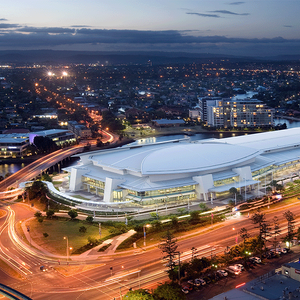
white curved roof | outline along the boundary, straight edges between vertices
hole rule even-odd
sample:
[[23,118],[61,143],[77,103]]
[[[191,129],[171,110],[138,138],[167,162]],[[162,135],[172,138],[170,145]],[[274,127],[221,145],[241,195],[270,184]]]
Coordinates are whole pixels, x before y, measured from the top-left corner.
[[143,175],[158,174],[169,174],[202,171],[207,171],[236,165],[240,163],[245,162],[255,157],[260,154],[259,150],[244,147],[236,145],[217,143],[194,144],[190,143],[185,144],[181,143],[175,146],[162,148],[152,152],[147,155],[142,162],[141,171]]

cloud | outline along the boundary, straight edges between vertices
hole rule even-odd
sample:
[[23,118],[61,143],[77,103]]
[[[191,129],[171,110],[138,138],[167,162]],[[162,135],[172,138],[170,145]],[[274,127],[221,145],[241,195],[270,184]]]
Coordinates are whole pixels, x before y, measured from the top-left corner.
[[12,24],[0,23],[0,29],[3,29],[16,28],[21,26],[18,24]]
[[220,18],[220,16],[215,14],[206,14],[200,13],[188,12],[185,14],[194,15],[195,15],[203,17]]
[[54,27],[43,27],[39,28],[35,27],[28,27],[26,26],[18,30],[19,32],[34,33],[40,33],[53,34],[70,33],[75,33],[75,29],[68,28]]
[[283,27],[290,28],[294,27],[293,26],[289,25],[283,25]]
[[[1,50],[28,49],[41,49],[80,50],[85,49],[86,51],[95,50],[111,49],[121,51],[139,49],[143,49],[146,51],[154,49],[164,51],[185,51],[189,52],[204,51],[212,53],[230,54],[230,51],[236,54],[240,51],[240,55],[255,55],[254,53],[266,53],[271,51],[273,55],[277,54],[270,49],[278,49],[278,52],[283,53],[285,48],[286,53],[299,53],[300,43],[300,39],[285,39],[281,37],[257,39],[258,38],[234,38],[223,36],[212,36],[203,34],[199,36],[200,32],[169,30],[161,31],[121,30],[114,29],[110,30],[86,28],[62,28],[58,27],[48,28],[25,27],[12,30],[0,31],[1,42],[0,47]],[[254,52],[251,54],[250,49]]]
[[69,27],[76,28],[88,28],[92,26],[84,25],[73,25]]
[[9,21],[5,18],[0,18],[0,21]]
[[15,30],[17,31],[6,32],[1,34],[1,44],[17,43],[20,39],[20,44],[25,42],[43,45],[59,45],[66,44],[89,43],[106,43],[111,44],[134,43],[148,43],[157,44],[162,43],[167,44],[180,43],[184,44],[193,43],[263,43],[284,43],[287,41],[291,42],[295,40],[287,40],[281,37],[278,37],[270,39],[265,38],[261,39],[254,38],[250,39],[244,38],[232,38],[224,36],[198,36],[188,35],[186,30],[184,31],[171,30],[161,31],[124,30],[110,29],[112,30],[84,28],[78,29],[54,27],[53,28],[43,27],[45,28],[25,27]]
[[240,5],[246,3],[244,2],[240,2],[242,1],[238,2],[234,2],[228,3],[230,5]]
[[241,14],[226,10],[214,10],[216,11],[211,11],[209,12],[216,13],[226,14],[235,15],[249,15],[249,13],[243,13]]

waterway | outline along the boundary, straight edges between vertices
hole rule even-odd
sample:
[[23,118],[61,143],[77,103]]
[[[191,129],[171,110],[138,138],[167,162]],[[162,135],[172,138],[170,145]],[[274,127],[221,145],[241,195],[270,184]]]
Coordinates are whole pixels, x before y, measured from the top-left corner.
[[[140,139],[131,144],[135,145],[141,145],[150,143],[161,142],[172,140],[185,138],[188,137],[187,135],[180,134],[176,135],[171,135],[165,136],[151,137]],[[244,135],[246,133],[232,133],[228,132],[222,133],[212,133],[209,132],[205,133],[201,133],[189,136],[190,140],[199,140],[213,138],[222,138],[240,135]],[[0,164],[0,175],[4,176],[8,173],[14,173],[22,168],[27,164],[21,163],[23,164]],[[287,128],[291,128],[300,127],[300,121],[293,121],[282,118],[275,118],[275,125],[286,123]]]

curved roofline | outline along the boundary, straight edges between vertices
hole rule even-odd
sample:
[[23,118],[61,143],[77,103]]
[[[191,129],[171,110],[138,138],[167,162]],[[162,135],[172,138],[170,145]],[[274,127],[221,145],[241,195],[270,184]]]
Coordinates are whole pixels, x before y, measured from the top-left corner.
[[[253,159],[262,153],[262,151],[255,149],[250,148],[237,145],[225,144],[220,144],[212,142],[214,143],[196,144],[186,144],[190,149],[192,145],[198,146],[196,150],[201,150],[201,146],[203,146],[209,150],[209,148],[205,145],[213,145],[212,153],[218,147],[223,146],[223,149],[218,149],[219,152],[226,151],[223,155],[229,155],[230,150],[233,148],[240,148],[239,150],[240,155],[233,157],[229,157],[223,161],[220,159],[214,159],[213,155],[206,160],[204,165],[198,165],[203,164],[203,160],[195,161],[195,167],[191,167],[191,165],[187,165],[186,168],[179,165],[178,160],[182,157],[183,162],[189,154],[187,150],[185,154],[183,151],[184,149],[179,149],[179,147],[166,149],[171,153],[170,154],[171,157],[175,150],[177,150],[176,157],[174,157],[174,168],[170,169],[166,169],[170,166],[170,157],[167,157],[165,149],[161,149],[154,152],[144,158],[141,165],[141,171],[142,175],[164,175],[186,173],[191,173],[207,171],[212,171],[228,167],[234,167],[242,163],[246,163],[250,160]],[[189,157],[189,159],[194,159],[198,157],[193,153],[194,157]],[[248,154],[244,156],[240,154],[244,151],[243,150]],[[203,154],[207,156],[207,152]],[[155,164],[156,161],[159,165]]]

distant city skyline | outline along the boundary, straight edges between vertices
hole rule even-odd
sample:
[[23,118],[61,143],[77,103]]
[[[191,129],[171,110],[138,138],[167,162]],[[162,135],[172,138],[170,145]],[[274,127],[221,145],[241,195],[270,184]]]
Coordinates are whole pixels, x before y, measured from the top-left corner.
[[12,0],[1,7],[0,18],[0,50],[18,50],[43,49],[66,50],[107,51],[156,51],[187,52],[253,56],[300,55],[299,19],[300,1],[298,0],[225,1],[215,0],[153,0],[149,1],[141,0],[113,0],[107,1],[87,0],[83,1],[71,0],[35,1]]

